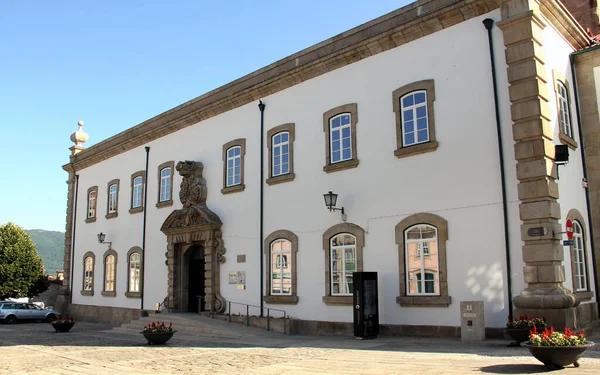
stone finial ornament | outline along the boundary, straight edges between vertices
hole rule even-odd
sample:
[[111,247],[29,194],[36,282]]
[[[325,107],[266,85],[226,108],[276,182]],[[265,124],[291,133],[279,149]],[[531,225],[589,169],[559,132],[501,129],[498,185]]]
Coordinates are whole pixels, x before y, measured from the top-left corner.
[[70,136],[71,141],[76,144],[70,148],[72,154],[70,155],[74,155],[81,151],[85,149],[84,143],[89,139],[89,135],[83,131],[84,122],[80,120],[78,122],[78,130]]

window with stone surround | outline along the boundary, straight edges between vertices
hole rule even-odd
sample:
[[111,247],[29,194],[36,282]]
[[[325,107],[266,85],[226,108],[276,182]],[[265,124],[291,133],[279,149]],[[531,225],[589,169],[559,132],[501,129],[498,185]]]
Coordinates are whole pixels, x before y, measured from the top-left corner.
[[94,296],[94,274],[95,260],[95,256],[93,252],[88,251],[84,254],[83,259],[83,280],[81,294],[88,296]]
[[352,305],[353,282],[352,273],[363,270],[363,250],[365,241],[364,230],[360,227],[351,223],[341,223],[330,228],[324,233],[322,238],[326,261],[325,270],[325,282],[326,288],[323,300],[327,305]]
[[172,206],[173,202],[172,196],[173,194],[173,185],[174,165],[174,161],[169,161],[164,163],[163,163],[158,166],[158,194],[156,207],[158,208]]
[[144,208],[143,207],[143,196],[145,185],[145,173],[144,170],[133,173],[131,176],[131,197],[130,208],[129,213],[135,213],[142,212]]
[[406,85],[393,91],[392,95],[393,103],[393,108],[395,115],[397,148],[394,153],[398,158],[434,151],[439,146],[436,137],[434,115],[435,88],[433,80],[423,80]]
[[297,265],[298,237],[292,232],[285,230],[278,230],[267,236],[264,242],[265,255],[269,262],[267,270],[268,281],[267,286],[267,295],[263,298],[264,302],[272,304],[297,304],[299,299],[297,295]]
[[89,223],[96,221],[97,205],[97,201],[98,187],[94,186],[87,189],[87,213],[85,222]]
[[351,168],[355,168],[359,163],[357,155],[357,142],[356,131],[358,119],[357,108],[357,103],[350,103],[334,108],[324,113],[323,118],[323,127],[326,137],[326,163],[322,170],[328,173]]
[[134,247],[129,250],[127,254],[128,262],[128,287],[125,293],[126,297],[131,298],[141,298],[141,279],[143,274],[143,270],[141,262],[142,249],[138,247]]
[[446,220],[439,216],[428,213],[420,213],[408,217],[397,224],[395,228],[396,243],[398,247],[400,294],[397,298],[397,303],[403,306],[430,307],[442,307],[449,306],[452,298],[448,295],[446,243],[448,239],[448,225]]
[[118,255],[114,249],[110,249],[104,253],[104,290],[100,293],[104,296],[116,297],[116,271]]
[[559,130],[559,139],[562,143],[567,145],[572,149],[576,149],[578,145],[575,139],[572,122],[571,103],[569,94],[568,83],[563,74],[555,70],[553,71],[554,81],[554,88],[557,105],[557,120],[556,125]]
[[223,145],[223,183],[222,194],[226,194],[243,191],[245,187],[244,182],[244,170],[245,148],[245,139],[236,139]]
[[588,269],[586,242],[585,221],[583,217],[579,211],[575,209],[571,209],[567,215],[567,219],[571,220],[573,224],[573,244],[570,248],[570,252],[573,290],[574,294],[581,300],[590,300],[593,296],[593,292],[591,292],[589,287],[590,283]]
[[294,123],[280,125],[267,131],[267,145],[269,152],[269,177],[266,182],[271,185],[293,180],[295,178],[293,161],[294,157],[293,147],[295,135],[295,125]]
[[118,216],[118,205],[119,183],[119,179],[115,179],[110,181],[107,185],[107,213],[105,217],[108,219],[113,218]]

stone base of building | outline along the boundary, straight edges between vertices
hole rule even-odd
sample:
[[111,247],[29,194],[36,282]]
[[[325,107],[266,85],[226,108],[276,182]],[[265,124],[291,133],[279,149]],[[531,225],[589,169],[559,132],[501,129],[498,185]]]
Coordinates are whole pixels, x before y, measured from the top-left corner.
[[68,313],[71,316],[77,321],[81,321],[116,324],[121,324],[130,323],[132,320],[140,318],[140,309],[134,309],[118,307],[114,307],[91,305],[71,304]]
[[581,327],[585,329],[593,325],[600,323],[599,317],[598,304],[594,302],[590,303],[584,303],[577,306],[577,314]]
[[59,312],[63,315],[68,315],[69,313],[70,298],[71,292],[67,289],[62,289],[61,287],[58,291],[54,300],[53,309]]

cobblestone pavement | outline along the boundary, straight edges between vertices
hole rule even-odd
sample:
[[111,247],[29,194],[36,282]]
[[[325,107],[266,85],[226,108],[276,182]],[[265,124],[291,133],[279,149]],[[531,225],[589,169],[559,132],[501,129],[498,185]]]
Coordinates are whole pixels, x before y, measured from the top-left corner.
[[[241,339],[198,337],[177,333],[165,346],[148,346],[140,334],[133,332],[112,332],[112,326],[92,323],[77,323],[70,333],[55,333],[48,323],[27,323],[12,325],[0,325],[0,374],[146,374],[382,374],[452,374],[485,373],[528,374],[546,372],[545,368],[528,354],[527,348],[506,348],[507,341],[491,340],[475,344],[467,344],[455,339],[426,339],[399,337],[382,337],[372,340],[357,340],[346,337],[333,337],[285,336],[257,330],[255,335],[247,335]],[[600,348],[597,346],[587,351],[578,368],[571,366],[560,372],[566,374],[600,374]]]

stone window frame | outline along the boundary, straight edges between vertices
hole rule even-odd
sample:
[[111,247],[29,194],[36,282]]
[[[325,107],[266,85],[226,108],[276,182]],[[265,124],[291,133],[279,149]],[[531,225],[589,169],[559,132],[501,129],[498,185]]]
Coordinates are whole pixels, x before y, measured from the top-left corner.
[[[87,189],[86,202],[87,200],[86,210],[86,217],[85,222],[87,223],[91,223],[96,221],[98,210],[98,186],[93,186]],[[94,215],[93,217],[89,217],[90,204],[90,198],[89,200],[90,195],[92,192],[96,192],[95,205]]]
[[[401,306],[406,307],[448,307],[451,303],[451,298],[448,294],[447,265],[447,256],[446,243],[448,239],[448,222],[443,218],[437,215],[429,213],[418,213],[407,217],[399,222],[395,227],[395,241],[398,246],[399,274],[399,287],[400,295],[396,298],[396,302]],[[418,224],[422,224],[432,226],[437,229],[439,273],[439,295],[421,295],[423,296],[408,295],[406,281],[405,238],[405,231]]]
[[[102,296],[111,297],[116,297],[117,277],[118,254],[115,250],[111,248],[106,251],[103,256],[103,266],[104,272],[103,285],[103,289],[101,293]],[[113,291],[106,291],[106,279],[107,275],[106,262],[108,256],[114,256],[114,269],[113,282],[114,286],[113,287]]]
[[[298,237],[292,232],[288,230],[277,230],[267,236],[264,241],[264,250],[265,258],[268,259],[268,265],[266,268],[266,296],[262,297],[264,302],[270,304],[297,304],[299,300],[297,293],[297,255],[299,247]],[[283,239],[291,242],[292,272],[291,288],[292,292],[291,295],[271,295],[271,269],[272,265],[271,256],[271,246],[274,241]]]
[[[223,187],[221,190],[221,194],[229,194],[245,190],[244,177],[246,146],[246,138],[239,138],[225,143],[222,147],[223,171]],[[227,186],[227,151],[233,147],[237,146],[241,148],[240,153],[240,184],[229,186]]]
[[[106,213],[105,218],[108,219],[114,218],[118,216],[119,197],[120,185],[120,179],[113,179],[107,183],[107,200]],[[110,200],[110,187],[115,184],[117,189],[116,196],[115,211],[113,212],[109,212]]]
[[[438,148],[438,143],[436,137],[434,112],[435,90],[435,84],[433,79],[428,79],[411,83],[403,86],[397,89],[392,92],[393,110],[395,115],[397,147],[393,154],[398,158],[402,158],[434,151]],[[429,141],[408,146],[403,146],[403,136],[402,111],[401,101],[402,97],[415,91],[422,91],[426,92],[427,113],[428,119]]]
[[[175,166],[174,161],[168,161],[161,164],[157,167],[157,177],[158,183],[157,200],[156,207],[159,208],[168,207],[173,205],[173,194],[174,176],[174,172]],[[170,200],[160,201],[161,185],[161,172],[166,168],[170,168],[171,173],[170,176]]]
[[[357,151],[357,133],[358,114],[357,103],[349,103],[330,109],[323,114],[323,130],[325,134],[325,163],[323,170],[328,173],[354,168],[358,167],[359,161]],[[330,124],[330,120],[334,117],[344,113],[349,113],[351,116],[351,140],[352,158],[341,162],[331,163],[331,147]]]
[[[574,139],[575,129],[573,120],[573,116],[571,96],[571,91],[569,87],[569,82],[562,73],[556,70],[553,70],[553,85],[555,96],[557,112],[556,125],[559,130],[559,139],[561,143],[566,145],[573,150],[577,149],[578,145],[577,141]],[[561,123],[560,116],[561,111],[560,102],[559,85],[563,85],[567,93],[567,105],[569,110],[568,117],[571,129],[572,137],[565,133]]]
[[[127,253],[127,285],[126,292],[123,294],[128,298],[141,298],[142,292],[144,270],[143,261],[142,263],[143,255],[143,250],[137,246],[133,246]],[[132,254],[137,253],[140,255],[140,278],[139,283],[140,291],[136,292],[132,292],[128,289],[130,289],[130,279],[131,275],[130,274],[131,270],[130,265],[130,259]]]
[[[86,296],[92,296],[94,295],[95,273],[95,255],[92,251],[88,251],[84,254],[83,259],[83,274],[82,284],[81,295]],[[92,260],[92,277],[91,286],[92,284],[91,290],[85,290],[85,275],[86,271],[85,267],[86,259],[88,259],[89,258],[93,259]]]
[[[131,189],[130,202],[130,206],[129,213],[133,214],[143,212],[144,208],[144,194],[146,186],[145,170],[141,170],[136,172],[131,175],[130,184]],[[134,180],[138,177],[142,177],[142,184],[141,195],[142,193],[141,202],[141,206],[133,208],[134,188]]]
[[[292,181],[295,179],[294,166],[294,151],[295,129],[295,123],[286,123],[267,130],[267,145],[269,157],[268,156],[269,176],[266,181],[267,185],[272,185],[285,182]],[[272,156],[273,137],[282,132],[287,132],[289,136],[288,143],[289,150],[288,154],[289,172],[278,176],[273,176],[273,154]]]
[[343,296],[331,296],[331,253],[330,249],[331,239],[340,234],[348,234],[353,235],[356,239],[356,271],[359,272],[363,271],[363,251],[365,243],[365,231],[358,225],[351,223],[340,223],[331,227],[324,232],[322,236],[322,245],[325,255],[325,294],[322,299],[326,305],[344,305],[349,306],[353,304],[353,295]]
[[575,288],[576,283],[575,274],[575,265],[573,260],[575,259],[574,246],[569,246],[571,270],[572,282],[572,293],[581,301],[591,300],[594,296],[594,292],[590,291],[590,278],[588,253],[586,243],[587,238],[586,227],[587,229],[586,222],[582,214],[576,209],[571,209],[568,213],[566,219],[569,219],[573,222],[577,221],[582,228],[582,232],[584,248],[584,255],[587,289],[586,291],[576,291]]

